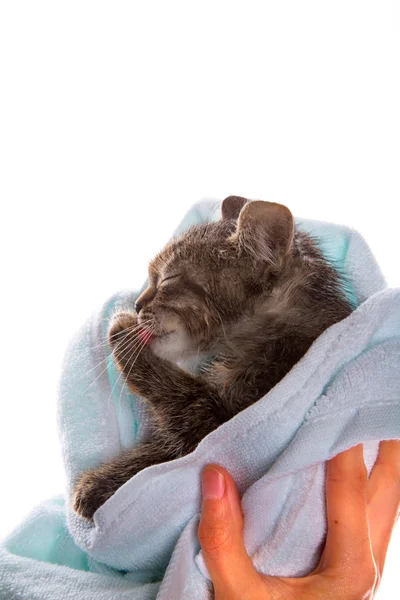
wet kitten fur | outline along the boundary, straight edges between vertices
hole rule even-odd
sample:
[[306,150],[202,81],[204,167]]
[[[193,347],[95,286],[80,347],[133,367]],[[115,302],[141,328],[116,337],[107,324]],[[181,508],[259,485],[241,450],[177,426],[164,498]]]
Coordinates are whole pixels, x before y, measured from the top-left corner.
[[[155,419],[151,434],[147,441],[96,469],[83,473],[75,485],[74,511],[90,520],[95,511],[123,484],[145,467],[177,458],[192,452],[207,434],[259,399],[280,381],[307,351],[315,339],[326,329],[350,314],[351,308],[344,295],[342,279],[324,258],[315,241],[295,227],[291,211],[282,205],[230,196],[222,204],[222,219],[217,222],[197,225],[169,243],[149,265],[149,286],[138,299],[135,312],[118,313],[110,324],[109,339],[116,362],[132,392],[139,394],[148,401]],[[130,343],[137,339],[136,324],[150,324],[157,335],[138,353],[126,351]],[[214,359],[210,366],[197,373],[191,373],[178,366],[179,361],[190,356]]]

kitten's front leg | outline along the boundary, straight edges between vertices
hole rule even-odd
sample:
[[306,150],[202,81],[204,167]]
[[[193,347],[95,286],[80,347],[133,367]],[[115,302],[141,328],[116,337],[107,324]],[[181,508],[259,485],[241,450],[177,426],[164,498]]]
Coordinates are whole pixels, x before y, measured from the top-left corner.
[[151,350],[150,341],[151,337],[143,327],[141,331],[136,314],[127,312],[121,312],[115,316],[111,324],[109,332],[109,343],[113,350],[114,358],[126,381],[132,391],[139,394],[155,405],[171,393],[175,396],[188,391],[187,386],[193,388],[195,379],[172,363],[157,356]]
[[129,388],[149,401],[163,427],[168,427],[171,432],[185,440],[189,434],[194,446],[208,433],[233,416],[229,411],[228,404],[224,402],[216,389],[209,385],[207,381],[201,377],[188,373],[174,364],[157,356],[152,352],[150,343],[145,341],[145,334],[140,338],[144,340],[139,351],[127,351],[131,345],[130,339],[135,340],[139,334],[133,325],[138,322],[136,315],[129,313],[118,314],[110,327],[109,341],[113,349],[114,357],[125,378]]
[[151,386],[153,380],[158,378],[157,371],[157,358],[150,349],[149,344],[151,336],[147,331],[138,324],[138,318],[135,313],[125,312],[121,312],[116,315],[111,323],[108,338],[109,344],[112,348],[115,361],[118,367],[122,372],[131,390],[148,399],[147,387],[145,384],[148,380]]
[[[132,356],[125,349],[129,343],[129,337],[134,335],[127,329],[119,334],[122,338],[125,334],[128,341],[114,346],[114,357],[125,378],[130,389],[145,398],[153,408],[158,426],[161,431],[167,431],[169,436],[184,448],[184,453],[191,452],[206,435],[233,416],[229,402],[224,401],[216,389],[200,376],[190,374],[174,364],[155,355],[151,350],[151,345],[146,343],[139,352]],[[116,328],[132,322],[124,314],[120,323],[116,322]],[[110,333],[116,331],[112,326]]]
[[154,439],[152,441],[143,444],[118,456],[109,462],[104,464],[97,468],[82,473],[75,484],[73,506],[76,513],[86,519],[91,520],[96,510],[102,505],[125,483],[140,471],[149,466],[170,460],[176,457],[158,440]]

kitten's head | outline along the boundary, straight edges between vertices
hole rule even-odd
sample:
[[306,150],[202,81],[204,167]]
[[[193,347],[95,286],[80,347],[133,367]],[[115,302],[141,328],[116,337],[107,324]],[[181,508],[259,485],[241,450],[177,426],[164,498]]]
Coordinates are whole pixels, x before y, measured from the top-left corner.
[[225,199],[222,204],[222,219],[217,222],[197,225],[169,243],[149,264],[149,286],[138,298],[136,305],[140,323],[153,331],[151,346],[155,353],[169,360],[178,361],[183,358],[212,355],[223,350],[232,329],[238,323],[249,318],[258,300],[274,286],[290,257],[294,231],[293,216],[284,205],[260,201],[249,202],[243,198],[232,196]]

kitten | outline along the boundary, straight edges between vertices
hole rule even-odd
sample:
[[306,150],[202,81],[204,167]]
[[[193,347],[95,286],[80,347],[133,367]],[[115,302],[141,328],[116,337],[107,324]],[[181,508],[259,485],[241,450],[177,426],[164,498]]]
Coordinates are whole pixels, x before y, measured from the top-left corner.
[[[352,309],[344,294],[342,279],[324,257],[313,239],[295,227],[291,212],[283,205],[231,196],[222,202],[222,218],[219,222],[196,225],[166,246],[149,265],[149,286],[136,301],[136,312],[123,312],[116,315],[109,330],[109,341],[115,360],[131,391],[148,400],[154,419],[153,431],[146,442],[98,467],[81,475],[75,487],[74,509],[80,516],[91,519],[95,511],[121,486],[142,469],[191,453],[206,435],[268,393],[305,354],[315,339],[327,328],[349,315]],[[213,361],[199,373],[191,373],[176,365],[179,361],[197,356]],[[128,348],[138,348],[138,338],[143,346],[140,352]]]

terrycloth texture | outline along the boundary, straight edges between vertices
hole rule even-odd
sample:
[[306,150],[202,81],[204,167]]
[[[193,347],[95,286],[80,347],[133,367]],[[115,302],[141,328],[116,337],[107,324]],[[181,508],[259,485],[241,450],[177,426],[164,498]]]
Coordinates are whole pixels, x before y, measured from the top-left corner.
[[[212,461],[228,468],[241,491],[245,523],[245,542],[256,568],[265,573],[300,577],[316,565],[325,534],[324,474],[326,460],[357,443],[369,441],[367,463],[370,468],[376,456],[377,440],[400,438],[400,290],[387,290],[379,269],[364,240],[349,228],[312,221],[298,221],[298,225],[318,236],[322,249],[349,278],[348,294],[357,309],[350,316],[323,333],[289,374],[263,398],[206,437],[191,455],[144,470],[129,481],[96,512],[93,525],[81,520],[69,508],[65,516],[65,502],[61,497],[39,507],[0,548],[0,598],[10,600],[74,600],[145,599],[170,600],[211,598],[211,586],[197,539],[201,498],[199,477],[203,466]],[[149,413],[143,400],[128,393],[104,343],[111,314],[121,307],[131,307],[138,294],[130,291],[114,295],[77,334],[67,353],[60,389],[59,425],[68,478],[68,499],[77,473],[111,457],[139,442],[145,436]],[[178,228],[180,232],[192,224],[219,218],[219,201],[206,201],[194,206]]]

